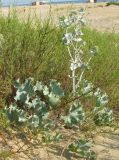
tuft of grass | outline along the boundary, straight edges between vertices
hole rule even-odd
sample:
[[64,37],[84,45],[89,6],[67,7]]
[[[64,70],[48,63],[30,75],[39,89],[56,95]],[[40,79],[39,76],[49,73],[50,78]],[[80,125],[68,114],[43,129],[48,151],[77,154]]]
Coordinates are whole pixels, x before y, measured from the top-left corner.
[[100,87],[106,91],[109,96],[110,101],[109,105],[113,107],[117,106],[118,102],[118,96],[119,92],[118,90],[119,86],[118,82],[119,78],[119,62],[118,64],[119,58],[118,56],[119,52],[119,34],[114,33],[110,33],[106,32],[102,33],[98,31],[89,29],[88,28],[84,30],[85,38],[87,42],[88,46],[86,50],[88,51],[89,49],[90,48],[95,45],[99,47],[99,52],[97,56],[92,60],[91,67],[92,71],[90,72],[87,71],[87,78],[95,84],[95,85]]
[[9,127],[9,122],[7,117],[6,114],[5,115],[3,109],[0,109],[0,133],[4,131],[5,129]]
[[107,1],[106,6],[114,5],[119,6],[119,2],[115,2],[111,1],[113,2],[108,2]]
[[10,158],[12,155],[11,151],[0,151],[0,159],[2,160]]

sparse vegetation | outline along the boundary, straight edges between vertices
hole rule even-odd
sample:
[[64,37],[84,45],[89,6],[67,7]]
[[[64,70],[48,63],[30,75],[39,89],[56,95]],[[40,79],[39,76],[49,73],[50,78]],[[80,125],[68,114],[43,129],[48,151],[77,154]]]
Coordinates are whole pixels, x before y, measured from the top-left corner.
[[107,6],[114,5],[119,6],[119,2],[115,2],[111,1],[113,2],[109,2],[105,5]]

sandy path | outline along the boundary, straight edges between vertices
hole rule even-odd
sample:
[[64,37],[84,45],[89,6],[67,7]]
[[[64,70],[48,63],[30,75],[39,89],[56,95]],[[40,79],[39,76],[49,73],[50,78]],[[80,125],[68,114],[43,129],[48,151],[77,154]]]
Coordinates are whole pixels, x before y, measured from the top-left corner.
[[88,13],[89,13],[87,17],[89,19],[90,23],[91,26],[96,29],[104,31],[113,31],[113,30],[117,32],[119,32],[119,6],[108,6],[110,7],[106,7],[90,8],[88,9]]
[[97,136],[95,139],[95,144],[94,149],[97,155],[97,160],[119,160],[119,129],[118,132],[113,133],[111,134],[107,134],[104,136]]
[[[36,7],[18,7],[16,8],[18,15],[22,18],[26,18],[29,14],[30,11],[32,17],[35,17],[36,15],[42,19],[48,18],[48,17],[52,15],[53,21],[56,22],[59,16],[66,14],[67,12],[68,11],[72,9],[78,9],[82,7],[86,8],[86,16],[88,23],[88,25],[95,29],[103,31],[112,31],[119,32],[119,6],[109,6],[107,7],[105,3],[100,3],[96,4],[74,4],[72,5],[66,4],[50,5],[52,6],[47,5],[43,5]],[[8,15],[9,11],[9,9],[7,8],[2,8],[1,10],[2,14],[7,15]],[[51,11],[51,14],[48,13]]]

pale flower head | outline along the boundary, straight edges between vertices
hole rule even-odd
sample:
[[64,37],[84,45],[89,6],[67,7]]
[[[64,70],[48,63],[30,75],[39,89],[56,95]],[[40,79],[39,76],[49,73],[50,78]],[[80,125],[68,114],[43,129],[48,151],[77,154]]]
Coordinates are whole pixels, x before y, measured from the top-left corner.
[[76,70],[78,68],[78,64],[77,63],[73,63],[73,61],[70,66],[71,71]]
[[64,34],[63,40],[65,43],[65,44],[69,45],[72,41],[73,40],[73,36],[72,33],[68,33]]

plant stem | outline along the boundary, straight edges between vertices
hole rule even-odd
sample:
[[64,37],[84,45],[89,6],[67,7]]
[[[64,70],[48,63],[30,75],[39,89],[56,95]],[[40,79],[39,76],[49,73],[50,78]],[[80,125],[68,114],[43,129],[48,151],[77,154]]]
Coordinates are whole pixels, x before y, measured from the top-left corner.
[[76,94],[76,79],[75,74],[75,70],[76,69],[72,70],[72,78],[73,82],[72,80],[73,84],[73,96],[77,95]]

